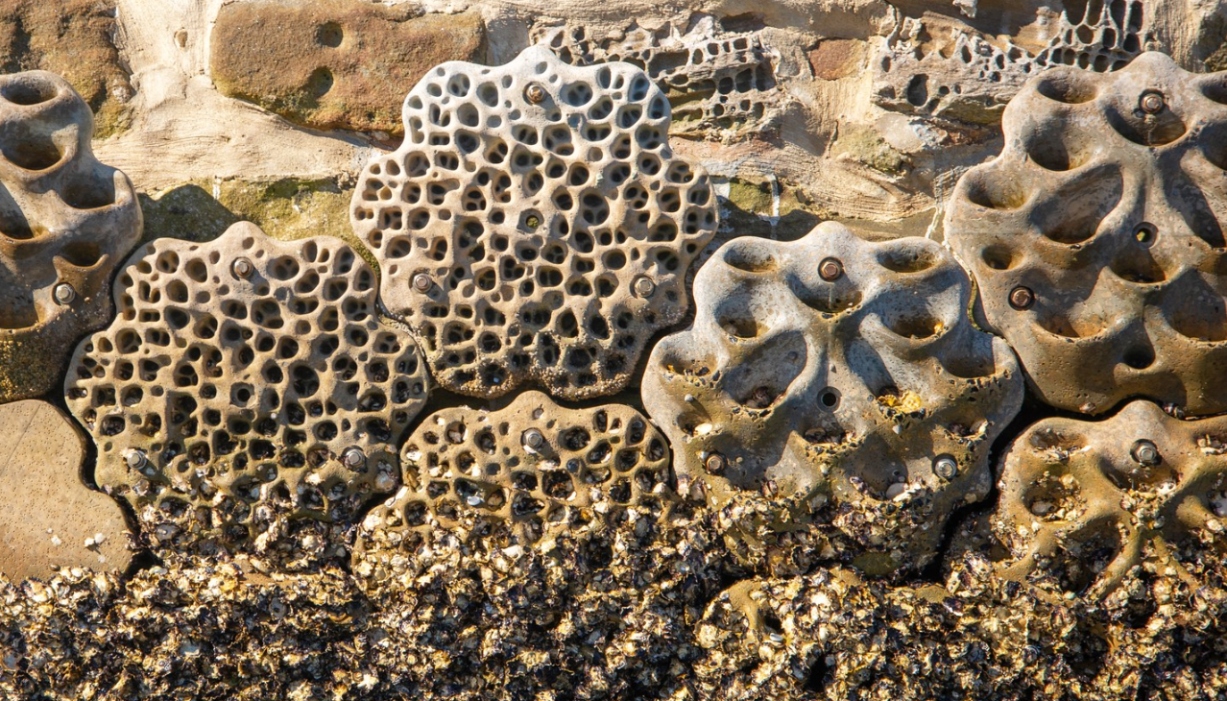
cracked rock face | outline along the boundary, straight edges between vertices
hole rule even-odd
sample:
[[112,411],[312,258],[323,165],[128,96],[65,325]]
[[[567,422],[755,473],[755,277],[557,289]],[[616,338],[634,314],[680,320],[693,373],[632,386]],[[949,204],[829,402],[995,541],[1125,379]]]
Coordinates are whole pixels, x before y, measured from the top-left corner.
[[574,410],[560,407],[542,392],[524,392],[504,409],[492,411],[456,408],[435,412],[407,439],[401,453],[404,487],[396,496],[370,513],[364,523],[354,571],[382,580],[396,569],[397,552],[416,552],[435,530],[457,534],[462,542],[481,537],[493,547],[532,547],[549,552],[557,539],[576,540],[612,525],[641,522],[645,530],[651,521],[665,518],[675,500],[665,437],[632,407],[612,404],[593,409]]
[[946,212],[945,232],[950,246],[975,277],[985,320],[1015,348],[1035,391],[1051,406],[1093,414],[1102,413],[1128,397],[1142,396],[1196,415],[1227,411],[1227,240],[1220,222],[1227,216],[1227,186],[1222,178],[1227,157],[1227,72],[1196,76],[1180,69],[1166,56],[1148,52],[1117,73],[1102,75],[1070,68],[1054,68],[1035,79],[1010,103],[1003,120],[1007,144],[999,157],[964,174]]
[[931,241],[915,238],[872,244],[841,225],[828,222],[791,244],[744,237],[726,244],[701,268],[695,279],[696,319],[691,328],[664,338],[651,354],[641,390],[645,407],[670,438],[681,491],[698,481],[711,504],[749,540],[760,541],[773,532],[805,531],[813,524],[831,541],[805,548],[804,556],[861,556],[867,570],[891,570],[931,559],[947,516],[957,505],[982,499],[992,484],[987,452],[992,440],[1019,409],[1023,385],[1014,355],[1003,341],[975,329],[966,316],[971,284],[946,251]]
[[590,67],[567,66],[545,48],[534,46],[499,68],[451,61],[434,69],[410,92],[404,103],[405,140],[398,152],[375,155],[361,175],[351,210],[356,235],[373,250],[381,265],[381,299],[393,315],[409,324],[420,342],[436,380],[447,389],[477,397],[498,397],[525,385],[538,384],[559,398],[578,399],[614,393],[626,385],[641,353],[655,331],[679,320],[689,305],[683,279],[692,260],[714,234],[717,216],[715,198],[707,176],[673,157],[667,140],[670,123],[669,101],[641,70],[620,62]]
[[161,238],[137,251],[120,272],[116,295],[119,317],[109,328],[84,340],[75,352],[65,389],[69,406],[98,445],[97,483],[131,503],[159,551],[211,555],[244,552],[267,561],[294,567],[343,554],[342,538],[362,504],[374,494],[392,491],[398,483],[397,443],[426,400],[427,376],[416,345],[406,332],[381,323],[376,315],[375,275],[347,244],[323,236],[285,244],[269,239],[253,225],[240,222],[209,244]]
[[0,76],[0,402],[38,396],[50,390],[60,378],[74,343],[84,334],[101,327],[111,319],[110,278],[121,257],[137,242],[141,231],[141,215],[132,186],[124,174],[97,161],[92,154],[93,118],[89,107],[65,80],[49,72],[33,71]]
[[1194,588],[1206,582],[1206,573],[1220,569],[1227,544],[1227,417],[1189,421],[1172,418],[1151,402],[1134,401],[1108,420],[1096,422],[1053,417],[1035,424],[1013,442],[1003,462],[1000,507],[992,521],[994,531],[1014,555],[1005,572],[1010,576],[1028,579],[1055,590],[1099,599],[1113,591],[1133,568],[1142,565],[1173,569]]

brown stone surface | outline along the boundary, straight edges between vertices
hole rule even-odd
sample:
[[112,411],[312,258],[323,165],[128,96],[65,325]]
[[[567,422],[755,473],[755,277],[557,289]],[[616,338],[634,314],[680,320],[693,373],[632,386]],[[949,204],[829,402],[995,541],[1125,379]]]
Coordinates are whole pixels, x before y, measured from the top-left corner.
[[14,580],[53,576],[56,567],[88,567],[99,570],[126,569],[130,559],[128,530],[121,509],[106,495],[86,487],[79,478],[85,449],[82,437],[70,423],[53,405],[37,400],[27,400],[0,406],[0,488],[8,497],[0,506],[0,572]]
[[409,5],[386,6],[353,0],[327,0],[308,4],[278,0],[260,0],[225,5],[219,12],[212,39],[211,74],[220,92],[256,103],[296,123],[319,129],[337,128],[402,134],[400,108],[404,93],[435,65],[450,60],[483,60],[485,55],[484,25],[477,14],[414,16],[417,12]]
[[0,72],[6,73],[27,70],[45,70],[61,74],[83,97],[97,115],[99,136],[105,137],[126,124],[124,105],[132,93],[132,87],[112,38],[116,31],[116,10],[110,0],[0,0]]

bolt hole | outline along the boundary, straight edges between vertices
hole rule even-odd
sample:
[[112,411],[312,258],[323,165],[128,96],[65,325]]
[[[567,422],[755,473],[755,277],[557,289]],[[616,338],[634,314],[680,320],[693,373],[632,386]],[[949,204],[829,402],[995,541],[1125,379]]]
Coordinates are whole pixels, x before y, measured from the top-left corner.
[[341,44],[344,37],[344,33],[340,24],[333,22],[328,22],[318,27],[316,34],[316,40],[320,45],[328,47],[335,48]]
[[1135,369],[1145,369],[1154,363],[1155,359],[1155,355],[1153,349],[1146,347],[1135,347],[1128,350],[1124,355],[1122,359],[1125,365]]
[[832,387],[827,387],[820,392],[818,398],[819,407],[825,411],[832,412],[837,409],[841,401],[841,396],[839,391]]

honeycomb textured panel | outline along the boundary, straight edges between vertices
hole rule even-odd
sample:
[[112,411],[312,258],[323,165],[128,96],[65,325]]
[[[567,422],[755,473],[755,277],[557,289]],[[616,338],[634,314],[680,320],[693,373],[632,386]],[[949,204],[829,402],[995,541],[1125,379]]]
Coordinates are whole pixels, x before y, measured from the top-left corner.
[[381,299],[391,313],[411,325],[442,387],[472,396],[496,397],[527,383],[543,385],[552,395],[573,400],[612,393],[625,386],[647,341],[656,330],[680,320],[688,305],[684,279],[689,264],[714,233],[717,220],[714,196],[707,176],[674,159],[667,142],[670,103],[640,69],[624,64],[572,68],[541,47],[531,47],[509,64],[491,68],[463,62],[448,62],[430,72],[408,95],[404,107],[406,138],[398,152],[376,155],[362,174],[353,199],[352,218],[357,236],[375,252],[382,268]]
[[862,567],[887,571],[925,562],[933,555],[946,519],[957,505],[982,499],[993,483],[987,453],[992,440],[1019,410],[1023,384],[1014,355],[1003,341],[973,328],[966,315],[971,283],[944,248],[923,238],[905,238],[883,243],[866,242],[841,225],[827,221],[799,241],[784,243],[743,236],[726,244],[699,270],[694,283],[697,313],[691,329],[665,337],[652,352],[641,389],[651,419],[669,435],[681,492],[700,482],[709,502],[745,531],[804,530],[811,524],[831,537],[826,555],[864,556]]
[[1227,554],[1227,417],[1188,421],[1171,417],[1154,404],[1138,399],[1110,419],[1096,422],[1056,417],[1039,422],[1016,439],[1003,460],[1000,506],[992,528],[1015,556],[1008,571],[1067,591],[1097,596],[1110,593],[1134,567],[1149,561],[1174,570],[1196,587],[1202,583],[1201,572],[1218,570]]
[[140,237],[142,218],[132,186],[124,173],[99,163],[92,154],[93,117],[89,107],[64,79],[47,72],[35,71],[0,76],[0,402],[43,395],[59,382],[75,342],[86,333],[105,326],[113,315],[109,284],[116,266]]
[[333,554],[357,510],[373,494],[392,491],[400,483],[396,445],[425,401],[428,380],[422,359],[408,332],[380,324],[376,316],[375,274],[346,243],[323,236],[285,244],[268,238],[253,224],[238,223],[212,242],[202,244],[162,238],[139,249],[121,270],[115,297],[119,313],[111,327],[84,340],[76,351],[66,384],[67,404],[98,444],[97,484],[130,502],[157,546],[207,555],[244,552],[287,567]]
[[953,250],[975,277],[985,319],[1016,351],[1037,393],[1052,406],[1096,415],[1132,396],[1145,397],[1198,415],[1227,411],[1227,245],[1221,223],[1227,215],[1227,149],[1227,73],[1196,75],[1181,70],[1166,56],[1148,52],[1117,73],[1101,75],[1070,68],[1055,68],[1031,82],[1008,106],[1003,121],[1007,144],[999,157],[964,174],[946,214],[946,236]]
[[558,538],[576,539],[640,515],[665,517],[674,499],[666,438],[632,407],[612,404],[590,409],[566,409],[541,392],[531,391],[519,395],[509,406],[495,411],[455,408],[442,410],[428,417],[406,442],[401,453],[404,486],[396,496],[371,512],[362,527],[354,571],[380,579],[394,571],[401,551],[416,552],[431,532],[442,530],[468,537],[481,537],[500,547],[533,546],[547,551]]

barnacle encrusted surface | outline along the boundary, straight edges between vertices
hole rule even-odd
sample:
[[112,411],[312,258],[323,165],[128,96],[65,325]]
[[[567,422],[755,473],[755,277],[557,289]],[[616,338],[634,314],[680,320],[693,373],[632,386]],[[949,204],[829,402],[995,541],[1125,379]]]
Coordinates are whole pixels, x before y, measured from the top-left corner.
[[111,277],[122,256],[137,242],[141,232],[141,215],[132,186],[124,174],[95,160],[91,148],[94,124],[90,108],[65,80],[49,72],[32,71],[0,76],[0,402],[38,396],[53,388],[61,376],[73,344],[83,335],[107,324],[113,313],[110,291]]
[[683,279],[692,259],[715,233],[716,201],[707,176],[674,157],[668,144],[670,105],[662,91],[639,69],[619,62],[590,67],[569,67],[543,47],[532,47],[501,68],[451,61],[433,70],[410,92],[404,103],[405,141],[396,152],[376,154],[361,175],[350,212],[357,236],[374,251],[381,265],[381,299],[393,315],[407,322],[421,343],[437,382],[453,391],[489,399],[534,382],[561,398],[576,399],[614,393],[626,385],[652,333],[679,320],[689,305]]
[[359,507],[374,494],[391,491],[400,483],[396,444],[425,401],[427,380],[424,364],[409,333],[381,323],[376,314],[375,274],[350,247],[336,239],[317,237],[287,244],[269,239],[254,225],[240,222],[209,244],[161,238],[138,250],[120,272],[115,298],[120,315],[112,326],[84,340],[75,352],[66,385],[67,404],[98,444],[97,484],[130,502],[161,552],[247,553],[289,565],[344,554],[337,535],[348,530]]
[[590,409],[568,409],[558,405],[540,391],[520,394],[511,404],[500,410],[444,409],[428,417],[406,441],[401,454],[404,484],[398,494],[369,513],[362,527],[354,571],[377,580],[392,576],[406,554],[420,551],[432,531],[446,531],[465,541],[484,539],[488,548],[523,546],[549,551],[558,539],[580,540],[613,524],[629,521],[646,532],[653,522],[667,517],[676,501],[665,438],[630,406],[612,404]]
[[827,222],[796,242],[786,243],[743,237],[724,245],[695,277],[696,319],[691,328],[664,338],[651,354],[642,386],[644,407],[671,439],[679,484],[702,482],[709,502],[750,542],[772,537],[770,533],[806,530],[812,521],[831,542],[797,544],[796,558],[860,554],[863,568],[885,571],[931,559],[948,515],[957,505],[982,499],[991,487],[988,446],[1020,407],[1023,383],[1013,354],[1003,341],[973,328],[966,315],[971,283],[942,247],[919,237],[871,244],[839,224]]
[[954,251],[975,277],[985,318],[992,329],[1002,334],[1017,352],[1036,392],[1052,406],[1096,415],[1130,397],[1141,396],[1200,415],[1227,411],[1227,244],[1221,222],[1227,214],[1227,190],[1222,169],[1227,166],[1227,72],[1194,76],[1162,54],[1146,53],[1115,74],[1100,75],[1071,68],[1055,68],[1032,80],[1010,104],[1004,115],[1005,147],[999,157],[964,174],[946,212],[945,232]]
[[1000,506],[992,521],[995,534],[1008,546],[1015,560],[1007,566],[1008,575],[1025,578],[1062,593],[1071,592],[1098,599],[1115,590],[1131,569],[1146,564],[1178,573],[1194,587],[1204,583],[1208,572],[1221,571],[1227,546],[1227,417],[1190,421],[1173,418],[1148,401],[1134,401],[1108,420],[1096,422],[1054,417],[1035,424],[1014,441],[1003,461]]

